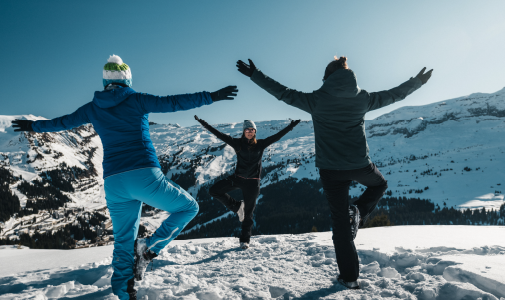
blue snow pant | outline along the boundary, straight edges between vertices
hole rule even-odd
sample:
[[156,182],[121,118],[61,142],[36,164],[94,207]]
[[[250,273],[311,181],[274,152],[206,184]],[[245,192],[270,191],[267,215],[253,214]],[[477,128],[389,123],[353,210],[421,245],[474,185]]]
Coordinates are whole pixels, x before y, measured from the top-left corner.
[[113,225],[113,232],[115,240],[112,265],[114,270],[111,280],[112,290],[121,300],[130,298],[127,292],[127,281],[133,278],[134,256],[134,243],[137,237],[141,213],[142,203],[167,211],[170,215],[155,232],[151,237],[146,239],[147,248],[157,254],[180,233],[183,228],[198,214],[198,204],[192,196],[175,183],[167,180],[159,168],[143,168],[106,177],[104,186],[107,204]]

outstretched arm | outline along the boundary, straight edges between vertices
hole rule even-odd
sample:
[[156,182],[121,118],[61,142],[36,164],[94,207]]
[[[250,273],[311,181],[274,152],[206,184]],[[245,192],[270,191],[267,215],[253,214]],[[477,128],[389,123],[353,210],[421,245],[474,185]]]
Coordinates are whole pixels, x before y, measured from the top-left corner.
[[191,94],[185,94],[161,97],[143,93],[138,93],[137,96],[141,106],[145,113],[163,113],[187,110],[205,105],[208,105],[221,100],[233,100],[238,90],[236,86],[229,86],[212,93],[206,92],[202,92]]
[[395,88],[385,91],[371,93],[369,94],[370,98],[368,111],[374,110],[391,104],[404,99],[409,95],[419,88],[428,81],[431,76],[433,69],[425,73],[426,68],[423,68],[416,77],[412,78]]
[[[31,130],[37,132],[53,132],[71,129],[82,125],[90,122],[86,113],[86,107],[91,104],[89,103],[81,107],[71,114],[49,120],[42,120],[34,121],[31,125]],[[15,131],[30,131],[29,128],[25,128],[29,130],[24,130],[21,128]]]
[[208,105],[213,103],[209,92],[201,92],[199,93],[189,94],[185,94],[170,96],[164,96],[166,97],[152,95],[143,93],[138,93],[137,96],[141,107],[144,111],[144,113],[161,113],[174,112],[183,110],[187,110],[199,107],[204,105]]
[[224,142],[229,145],[233,147],[233,138],[229,135],[223,133],[219,131],[210,125],[205,121],[201,119],[199,119],[195,114],[195,120],[196,120],[206,129],[216,136],[216,137]]
[[252,81],[269,93],[278,99],[290,105],[312,114],[315,106],[314,98],[312,93],[305,93],[290,89],[265,75],[260,70],[256,68],[253,62],[249,58],[249,65],[240,60],[237,63],[238,71],[251,78]]
[[299,124],[301,120],[292,120],[290,124],[285,128],[277,133],[265,139],[264,140],[264,146],[265,148],[278,141],[285,135],[290,131],[297,125]]

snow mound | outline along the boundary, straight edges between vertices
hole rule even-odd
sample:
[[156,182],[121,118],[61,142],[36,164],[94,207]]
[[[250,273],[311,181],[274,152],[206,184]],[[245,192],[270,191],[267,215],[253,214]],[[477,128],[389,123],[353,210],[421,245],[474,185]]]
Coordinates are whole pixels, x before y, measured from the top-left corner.
[[[347,290],[336,282],[338,272],[330,232],[294,235],[258,236],[252,238],[251,248],[244,251],[238,248],[238,240],[231,238],[222,238],[176,241],[162,251],[154,263],[153,269],[148,268],[145,279],[136,283],[139,299],[370,299],[424,299],[443,300],[478,299],[497,300],[505,296],[505,251],[497,252],[489,249],[503,249],[505,245],[505,227],[455,226],[398,226],[400,227],[364,229],[360,230],[356,243],[360,260],[361,276],[359,280],[362,289],[357,291]],[[110,281],[112,270],[109,257],[98,262],[93,261],[73,267],[53,259],[53,268],[39,268],[36,262],[21,272],[0,278],[0,299],[116,299],[111,290]],[[9,269],[34,253],[40,263],[50,256],[49,251],[56,252],[64,260],[77,254],[74,250],[64,251],[52,250],[15,250],[11,246],[0,250],[0,264]],[[415,243],[407,239],[402,247],[394,247],[385,232],[393,233],[401,243],[405,229],[417,238]],[[95,261],[100,259],[98,253],[103,248],[102,255],[110,256],[112,249],[108,247],[81,249],[78,256],[86,258],[85,250],[91,253]],[[468,239],[468,232],[478,233],[482,236],[496,235],[495,239],[488,239],[488,246],[484,245],[484,239]],[[14,262],[12,253],[20,251],[25,253]],[[437,230],[441,235],[432,236],[432,230]],[[475,251],[475,249],[488,249],[487,251]],[[383,237],[375,240],[371,237]]]

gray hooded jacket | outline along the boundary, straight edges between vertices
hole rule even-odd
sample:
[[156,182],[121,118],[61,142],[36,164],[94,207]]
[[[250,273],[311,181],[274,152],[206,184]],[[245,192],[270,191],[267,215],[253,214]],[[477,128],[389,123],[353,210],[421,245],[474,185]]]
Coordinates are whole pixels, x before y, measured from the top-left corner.
[[349,170],[363,168],[370,164],[369,150],[366,139],[364,117],[367,112],[386,106],[401,100],[422,86],[421,80],[416,78],[411,79],[392,89],[385,91],[370,93],[358,87],[355,74],[351,70],[343,69],[335,71],[324,83],[320,89],[309,93],[300,92],[286,87],[265,75],[260,70],[256,69],[251,77],[252,81],[281,101],[307,112],[312,115],[315,137],[316,167],[323,169],[336,170]]

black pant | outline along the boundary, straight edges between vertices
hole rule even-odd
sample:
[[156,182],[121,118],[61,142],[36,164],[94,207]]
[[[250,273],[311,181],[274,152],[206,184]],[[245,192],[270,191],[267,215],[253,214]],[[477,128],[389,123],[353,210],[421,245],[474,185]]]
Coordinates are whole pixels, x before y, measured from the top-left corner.
[[340,273],[340,277],[346,281],[356,281],[359,276],[359,261],[355,246],[352,237],[349,212],[349,185],[353,180],[368,187],[366,190],[354,204],[359,208],[361,218],[367,217],[376,208],[379,201],[387,189],[387,182],[374,164],[371,164],[364,168],[352,170],[333,170],[319,169],[320,176],[325,194],[328,201],[332,217],[333,241],[335,248],[336,258]]
[[244,211],[245,215],[242,224],[242,232],[240,238],[240,242],[250,242],[251,232],[253,221],[253,214],[260,189],[260,183],[259,179],[246,179],[233,175],[223,180],[220,180],[209,189],[209,194],[216,199],[217,199],[230,210],[236,213],[240,206],[241,202],[232,198],[227,192],[238,189],[241,189],[244,197]]

